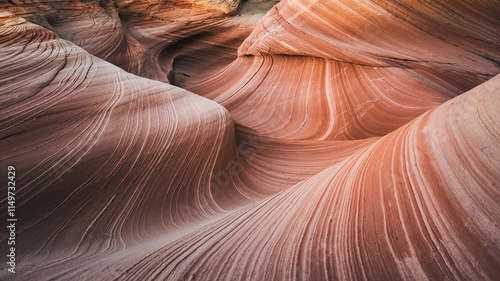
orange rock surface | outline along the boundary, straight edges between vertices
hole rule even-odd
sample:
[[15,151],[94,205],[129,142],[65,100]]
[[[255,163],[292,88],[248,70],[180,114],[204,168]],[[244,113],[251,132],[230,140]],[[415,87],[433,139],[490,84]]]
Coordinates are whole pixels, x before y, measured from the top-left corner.
[[[22,1],[0,2],[0,163],[5,175],[0,180],[1,186],[8,186],[7,167],[15,166],[16,273],[9,272],[4,261],[0,280],[497,280],[500,275],[500,63],[500,4],[495,1],[283,0],[264,14],[276,1],[162,1],[158,0]],[[8,222],[7,189],[0,199],[1,221]],[[9,252],[9,233],[2,232],[0,243],[4,258]]]

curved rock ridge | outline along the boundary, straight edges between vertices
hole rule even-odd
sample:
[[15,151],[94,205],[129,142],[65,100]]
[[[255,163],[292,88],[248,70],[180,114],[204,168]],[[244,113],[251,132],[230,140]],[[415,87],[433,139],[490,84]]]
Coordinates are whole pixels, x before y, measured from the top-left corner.
[[473,2],[474,9],[467,9],[464,2],[455,6],[449,3],[419,4],[402,1],[284,1],[273,7],[240,47],[238,59],[222,70],[208,71],[195,77],[173,82],[180,86],[216,101],[227,108],[237,123],[253,129],[260,135],[290,139],[360,139],[387,134],[433,107],[482,83],[500,72],[500,58],[496,47],[500,46],[500,24],[495,13],[499,8],[487,1]]
[[[12,19],[0,29],[0,89],[1,93],[0,144],[2,166],[13,165],[22,177],[18,177],[16,197],[20,225],[17,238],[22,246],[21,258],[53,256],[78,255],[88,251],[112,251],[154,236],[171,232],[179,227],[239,206],[253,198],[230,184],[214,197],[214,189],[218,188],[210,176],[224,170],[231,160],[236,158],[233,121],[223,107],[209,100],[172,86],[133,75],[89,54],[79,47],[60,38],[52,32],[19,19]],[[8,202],[3,197],[2,207]]]
[[239,55],[252,55],[267,54],[312,56],[365,65],[378,66],[408,66],[423,65],[441,69],[474,72],[492,76],[498,74],[500,57],[496,48],[500,43],[500,22],[497,16],[499,8],[495,1],[435,1],[431,3],[427,1],[399,0],[395,1],[379,0],[370,1],[358,0],[310,1],[306,0],[285,0],[275,6],[259,24],[250,36],[239,49]]
[[[0,279],[12,280],[496,280],[500,274],[500,129],[500,37],[499,4],[494,1],[283,0],[257,22],[275,1],[193,0],[73,0],[12,1],[0,3],[0,167],[16,167],[16,275],[1,269]],[[0,248],[6,248],[8,236],[1,233]],[[0,209],[7,210],[6,196],[0,198]],[[7,187],[7,177],[2,177],[0,184]]]
[[84,11],[68,11],[52,13],[46,17],[52,28],[59,36],[74,43],[83,48],[88,52],[98,57],[114,64],[132,73],[137,74],[143,73],[144,64],[147,54],[147,49],[125,30],[121,20],[116,11],[96,11],[86,10]]
[[[250,33],[258,20],[263,14],[248,16],[244,14],[237,17],[228,17],[228,12],[217,8],[208,8],[204,5],[185,5],[179,2],[151,1],[123,1],[115,0],[99,1],[95,0],[87,1],[40,0],[33,3],[15,2],[0,8],[52,30],[64,39],[71,41],[96,56],[112,63],[134,74],[168,83],[177,76],[177,80],[198,74],[200,65],[204,67],[226,65],[236,58],[237,48]],[[175,67],[185,68],[183,61],[196,61],[195,67],[188,67],[187,71],[174,71]]]
[[500,75],[490,81],[430,111],[404,126],[382,138],[338,165],[334,165],[285,191],[252,206],[247,207],[173,241],[164,238],[106,255],[96,255],[90,260],[78,257],[74,263],[55,263],[41,262],[33,272],[48,279],[59,277],[93,279],[105,276],[104,280],[195,280],[200,276],[209,280],[252,280],[403,279],[473,279],[494,280],[499,273],[498,247],[500,207],[497,201],[500,172],[498,137],[499,113],[497,109]]
[[[302,139],[335,140],[358,139],[387,134],[433,107],[462,92],[476,82],[464,80],[457,83],[458,77],[437,76],[432,70],[412,70],[393,67],[368,67],[319,58],[284,56],[266,56],[240,57],[229,66],[206,79],[196,82],[192,85],[184,85],[186,89],[212,99],[226,107],[237,122],[253,129],[262,135],[287,139]],[[472,77],[467,80],[477,80]]]
[[147,51],[141,62],[143,65],[137,74],[146,77],[168,83],[178,82],[188,77],[195,76],[204,69],[225,66],[235,59],[237,54],[237,47],[252,30],[253,24],[244,20],[229,18],[221,18],[219,13],[201,13],[195,9],[187,14],[173,15],[173,19],[162,19],[138,17],[125,18],[124,23],[127,33],[137,40]]
[[[214,102],[169,85],[133,75],[89,54],[81,48],[59,37],[55,33],[10,14],[3,13],[0,34],[0,51],[2,68],[0,74],[1,106],[0,133],[1,165],[12,165],[23,175],[18,181],[17,199],[20,203],[17,215],[22,223],[18,230],[17,240],[24,246],[18,255],[28,273],[36,272],[38,264],[67,264],[78,258],[93,259],[98,256],[123,255],[121,251],[160,237],[176,235],[187,227],[194,227],[229,211],[284,189],[335,163],[340,162],[372,141],[334,144],[283,144],[266,138],[258,139],[243,136],[235,143],[233,122],[224,108]],[[277,167],[266,167],[269,155],[280,155],[283,150],[290,151]],[[315,159],[305,160],[308,151],[325,153],[320,163]],[[262,177],[250,174],[251,170],[267,168],[259,173]],[[340,147],[346,150],[342,154],[334,151]]]
[[[486,83],[426,113],[349,158],[340,165],[336,165],[252,207],[241,211],[159,249],[120,276],[123,280],[151,279],[192,280],[200,276],[209,280],[319,280],[336,279],[341,280],[364,279],[379,280],[398,279],[465,279],[495,280],[499,274],[500,204],[497,199],[499,195],[500,170],[498,138],[500,121],[499,103],[500,75]],[[222,259],[215,264],[213,259]]]

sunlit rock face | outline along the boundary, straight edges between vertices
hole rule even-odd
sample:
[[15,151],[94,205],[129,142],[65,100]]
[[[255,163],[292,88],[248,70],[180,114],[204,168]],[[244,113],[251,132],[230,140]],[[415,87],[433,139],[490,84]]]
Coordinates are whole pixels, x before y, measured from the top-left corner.
[[[8,186],[7,166],[16,168],[16,274],[2,267],[1,280],[457,280],[497,280],[500,275],[500,84],[500,5],[494,1],[306,1],[162,1],[154,0],[38,1],[11,1],[0,4],[0,166],[5,175],[0,180],[2,186]],[[0,241],[5,256],[9,253],[8,234],[3,232]],[[9,207],[6,190],[0,201],[2,211]],[[0,215],[5,224],[9,218],[6,211]]]

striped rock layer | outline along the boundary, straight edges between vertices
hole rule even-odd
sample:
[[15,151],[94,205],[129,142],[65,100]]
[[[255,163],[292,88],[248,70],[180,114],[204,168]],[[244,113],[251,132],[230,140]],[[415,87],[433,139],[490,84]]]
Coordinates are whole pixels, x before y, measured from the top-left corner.
[[[224,1],[61,1],[38,0],[0,2],[0,167],[6,172],[0,183],[7,187],[7,166],[16,167],[16,274],[2,267],[0,279],[10,280],[497,280],[500,275],[500,124],[500,4],[495,1],[283,0],[263,16],[263,9],[275,3]],[[8,233],[1,232],[1,253],[9,254]],[[7,210],[7,196],[0,197],[0,209]],[[2,212],[0,220],[6,222],[8,213]]]

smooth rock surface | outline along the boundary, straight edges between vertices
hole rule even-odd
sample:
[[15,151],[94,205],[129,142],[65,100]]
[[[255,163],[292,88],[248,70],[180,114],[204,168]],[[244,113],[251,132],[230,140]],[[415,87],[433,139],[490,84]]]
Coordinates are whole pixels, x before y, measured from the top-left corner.
[[[0,184],[7,187],[7,166],[16,167],[16,274],[11,274],[2,266],[0,280],[497,280],[500,275],[500,51],[500,4],[495,1],[284,0],[271,8],[275,1],[161,1],[157,0],[23,1],[0,2],[0,167],[6,173]],[[7,233],[2,232],[0,247],[4,255],[8,250]],[[7,210],[7,196],[1,196],[0,209]],[[0,220],[6,222],[7,212],[2,212]]]

